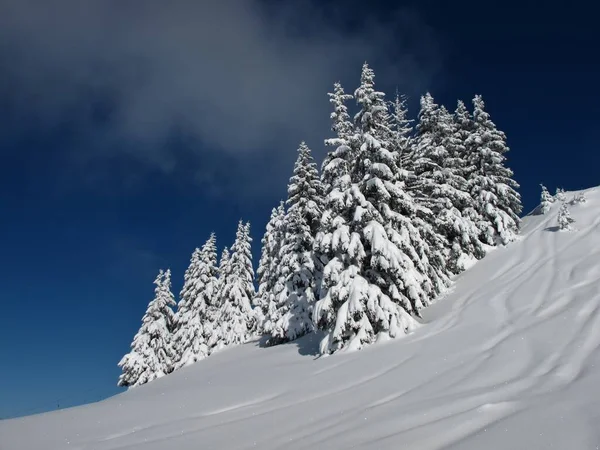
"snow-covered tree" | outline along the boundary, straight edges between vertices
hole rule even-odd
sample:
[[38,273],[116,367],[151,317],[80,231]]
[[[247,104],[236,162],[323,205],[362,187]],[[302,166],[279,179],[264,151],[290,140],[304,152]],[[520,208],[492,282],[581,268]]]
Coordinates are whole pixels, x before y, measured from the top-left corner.
[[219,294],[222,302],[219,317],[219,328],[218,332],[219,340],[218,347],[227,346],[246,342],[252,335],[255,328],[255,314],[250,303],[255,296],[253,281],[254,275],[252,264],[250,225],[239,221],[235,242],[231,249],[231,258],[228,264],[228,270]]
[[[428,232],[428,241],[430,249],[445,247],[446,266],[452,273],[458,273],[464,270],[466,261],[485,256],[479,237],[479,230],[472,218],[474,202],[468,190],[468,184],[464,176],[466,164],[466,155],[461,125],[446,108],[438,106],[431,95],[428,94],[421,99],[421,108],[417,127],[416,148],[416,157],[413,163],[415,178],[411,185],[411,189],[419,204],[427,208],[429,212],[421,211],[418,215],[433,227],[434,233]],[[423,226],[418,226],[423,232],[427,229]],[[459,108],[458,114],[464,114]]]
[[[345,171],[344,158],[340,159],[338,149],[342,148],[345,151],[350,151],[350,143],[353,138],[354,131],[353,126],[346,104],[353,96],[345,93],[343,88],[339,82],[334,84],[334,92],[328,94],[335,111],[331,112],[332,125],[331,129],[336,135],[336,137],[324,140],[326,145],[335,149],[326,155],[322,165],[321,174],[321,183],[323,187],[323,194],[324,198],[333,188],[333,186],[338,180],[338,175]],[[325,172],[324,168],[332,163],[329,170]],[[333,170],[335,166],[338,170]],[[352,158],[348,157],[349,161]]]
[[283,288],[276,285],[279,279],[280,261],[280,252],[285,234],[285,218],[286,214],[284,202],[282,200],[277,208],[273,208],[270,219],[266,227],[265,233],[261,241],[262,245],[262,250],[257,273],[258,292],[254,299],[253,303],[256,314],[256,331],[259,335],[264,333],[264,323],[267,317],[276,306],[276,299]]
[[572,230],[571,224],[575,222],[571,216],[567,204],[564,202],[562,202],[558,214],[558,226],[561,231],[568,231]]
[[554,201],[554,199],[547,189],[543,184],[540,184],[541,188],[540,206],[540,210],[541,214],[546,214],[550,209],[551,205]]
[[318,290],[322,268],[321,260],[313,252],[314,237],[319,229],[323,206],[322,188],[318,173],[309,149],[303,141],[298,150],[298,155],[288,187],[286,230],[279,257],[279,285],[283,288],[275,297],[275,304],[270,306],[265,322],[265,332],[271,335],[269,342],[273,344],[295,339],[312,330],[311,312]]
[[304,335],[313,330],[312,315],[312,310],[315,300],[315,278],[316,266],[313,254],[313,239],[310,228],[301,214],[299,209],[291,209],[286,216],[286,235],[280,253],[280,259],[279,282],[282,287],[281,291],[276,295],[275,302],[270,310],[265,323],[265,330],[270,336],[268,343],[272,345],[292,340]]
[[571,201],[571,204],[576,205],[574,204],[579,204],[586,203],[587,201],[586,197],[584,192],[579,192],[579,193],[575,195]]
[[204,335],[204,325],[207,321],[207,308],[215,294],[217,269],[216,237],[213,232],[201,250],[196,249],[193,254],[188,268],[185,274],[184,285],[180,295],[180,299],[176,316],[176,331],[174,335],[173,345],[177,360],[173,368],[177,369],[193,363],[208,356],[208,348]]
[[566,200],[566,194],[564,189],[562,188],[557,187],[556,190],[555,199],[560,202],[565,202]]
[[413,170],[412,138],[411,136],[413,131],[412,120],[408,118],[408,112],[406,104],[406,97],[402,96],[397,92],[394,100],[391,105],[392,108],[390,128],[392,132],[391,146],[398,156],[398,167],[402,171],[400,179],[406,181]]
[[332,131],[336,134],[336,138],[330,138],[325,141],[326,145],[336,147],[341,144],[340,140],[346,142],[350,139],[353,133],[353,124],[346,105],[347,101],[353,98],[351,94],[346,94],[342,86],[338,81],[334,85],[334,92],[328,94],[329,97],[334,109],[330,116],[332,123]]
[[315,306],[313,319],[319,328],[327,330],[328,334],[321,344],[321,352],[326,353],[345,348],[357,349],[380,338],[396,337],[414,328],[416,324],[410,313],[418,314],[419,308],[428,303],[431,286],[426,275],[428,270],[422,258],[424,244],[419,232],[403,212],[414,207],[412,198],[405,192],[397,178],[397,160],[390,141],[389,116],[383,93],[374,90],[374,72],[365,64],[363,68],[360,87],[354,93],[361,110],[355,117],[355,137],[349,141],[342,141],[323,167],[323,178],[335,180],[326,198],[326,205],[322,220],[322,229],[317,236],[315,247],[329,258],[324,271],[324,291]]
[[289,181],[288,188],[288,197],[286,202],[288,211],[294,210],[298,210],[300,215],[306,222],[310,229],[311,234],[314,236],[318,230],[323,210],[323,190],[316,164],[312,156],[310,148],[302,141],[298,149],[298,156],[294,165],[293,174]]
[[222,251],[217,272],[217,278],[214,290],[214,294],[207,306],[206,320],[203,326],[203,332],[205,341],[207,345],[209,354],[219,346],[220,338],[220,332],[221,308],[223,304],[223,292],[226,285],[230,271],[230,252],[227,246]]
[[155,286],[155,297],[149,304],[142,320],[142,325],[132,341],[130,353],[126,354],[118,364],[123,369],[117,385],[132,387],[140,385],[161,377],[171,372],[173,361],[172,334],[174,319],[174,314],[171,308],[176,305],[171,289],[171,275],[170,270],[165,271],[161,270],[154,282]]
[[520,187],[513,177],[513,172],[505,166],[505,154],[509,151],[504,133],[498,130],[496,126],[485,109],[482,97],[478,95],[473,100],[474,107],[473,120],[473,131],[467,140],[466,144],[468,148],[470,169],[468,179],[471,196],[474,200],[475,209],[483,219],[479,225],[480,231],[480,239],[491,246],[499,243],[506,244],[516,238],[520,223],[519,215],[522,209],[520,194],[515,190]]

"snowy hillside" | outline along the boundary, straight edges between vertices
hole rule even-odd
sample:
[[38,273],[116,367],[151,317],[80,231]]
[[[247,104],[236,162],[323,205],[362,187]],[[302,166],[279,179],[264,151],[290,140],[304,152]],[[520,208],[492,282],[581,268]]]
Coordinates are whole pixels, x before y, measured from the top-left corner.
[[99,403],[41,415],[0,422],[0,446],[1,450],[116,449],[319,449],[323,448],[398,449],[597,449],[600,442],[600,198],[600,187],[586,191],[588,202],[570,207],[575,231],[557,232],[558,203],[546,215],[528,216],[523,222],[522,239],[506,248],[496,249],[458,279],[452,293],[424,312],[427,324],[408,337],[352,353],[315,358],[317,339],[309,337],[293,343],[270,348],[259,348],[255,342],[227,350],[151,383]]

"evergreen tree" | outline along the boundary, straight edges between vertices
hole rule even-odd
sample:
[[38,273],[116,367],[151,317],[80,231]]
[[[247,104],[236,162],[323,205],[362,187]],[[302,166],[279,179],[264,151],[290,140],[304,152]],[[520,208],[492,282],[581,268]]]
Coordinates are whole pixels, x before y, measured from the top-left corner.
[[315,236],[318,230],[323,210],[323,190],[315,162],[312,156],[310,148],[302,141],[298,149],[298,156],[293,169],[293,174],[289,181],[288,188],[288,197],[286,202],[288,211],[294,210],[298,210],[300,215],[306,222],[310,229],[311,236]]
[[571,202],[572,205],[586,203],[587,201],[586,197],[584,192],[580,192],[574,196]]
[[221,334],[220,333],[221,310],[223,303],[223,297],[224,288],[227,283],[230,270],[230,251],[226,246],[222,252],[219,262],[219,266],[217,270],[217,278],[214,291],[215,293],[207,306],[206,322],[203,325],[203,332],[205,341],[207,345],[209,354],[220,347]]
[[401,171],[400,180],[407,180],[414,169],[413,164],[414,156],[412,153],[412,140],[411,136],[413,131],[411,124],[413,121],[408,118],[408,111],[406,105],[406,98],[397,93],[392,106],[391,122],[390,127],[392,134],[391,146],[397,154],[398,160],[398,166]]
[[566,194],[564,189],[562,188],[558,188],[557,186],[556,190],[555,199],[560,202],[565,202],[566,200]]
[[[428,232],[428,242],[431,249],[447,248],[445,256],[447,267],[453,274],[463,271],[465,262],[474,258],[480,259],[485,255],[478,237],[479,231],[472,219],[473,200],[468,190],[467,181],[464,177],[466,162],[461,126],[446,109],[437,105],[429,93],[421,99],[416,147],[417,158],[414,162],[415,179],[412,188],[418,202],[428,210],[419,213],[423,220],[432,226],[434,233]],[[438,272],[444,275],[439,267]],[[423,232],[426,228],[421,226]]]
[[541,214],[546,214],[550,209],[551,205],[554,201],[554,199],[547,189],[543,184],[540,184],[542,191],[541,190],[541,195],[540,210]]
[[174,296],[171,291],[170,270],[164,272],[161,270],[155,281],[155,297],[149,304],[142,320],[142,325],[132,341],[130,353],[126,354],[118,364],[123,372],[119,378],[118,385],[132,387],[140,385],[161,377],[171,372],[174,355],[171,342],[174,319],[174,314],[171,307],[175,306]]
[[[334,105],[334,110],[331,114],[332,124],[331,128],[337,137],[324,140],[326,145],[335,149],[326,155],[322,165],[321,174],[321,183],[323,187],[323,198],[333,189],[333,185],[339,180],[339,176],[345,171],[345,155],[340,158],[340,152],[351,151],[349,146],[354,134],[353,126],[346,104],[346,102],[354,97],[345,93],[343,88],[339,82],[334,84],[334,93],[329,93],[330,101]],[[324,169],[331,164],[328,171]],[[352,159],[348,155],[348,160]]]
[[355,116],[355,137],[349,141],[342,141],[324,166],[323,178],[335,180],[327,197],[321,232],[317,235],[316,248],[329,257],[324,272],[324,290],[314,309],[314,320],[318,327],[329,332],[321,344],[321,351],[325,353],[345,348],[359,348],[380,338],[395,337],[417,326],[410,313],[418,314],[419,308],[428,302],[426,269],[420,249],[425,246],[418,231],[407,217],[400,212],[414,208],[412,198],[402,190],[402,185],[397,179],[397,159],[390,149],[392,132],[389,128],[389,116],[383,93],[374,90],[374,72],[365,63],[361,78],[361,86],[355,91],[355,97],[362,110]]
[[572,229],[571,224],[575,222],[571,216],[567,204],[564,202],[562,202],[558,214],[558,224],[559,230],[564,231],[571,231]]
[[336,134],[336,138],[330,138],[325,141],[326,145],[334,147],[338,147],[342,143],[347,143],[353,134],[353,125],[346,104],[347,101],[353,98],[353,96],[345,93],[342,86],[338,81],[334,85],[334,92],[328,94],[330,101],[334,106],[334,110],[329,117],[332,119],[332,131]]
[[314,237],[319,227],[323,208],[322,188],[316,167],[309,149],[303,141],[298,150],[298,156],[288,187],[286,230],[279,257],[279,287],[284,287],[275,297],[276,302],[269,310],[265,324],[265,331],[271,335],[269,342],[275,344],[298,338],[312,330],[311,312],[318,290],[322,268],[321,260],[315,257],[313,250]]
[[219,294],[222,302],[219,318],[219,335],[220,341],[219,346],[227,346],[246,342],[251,336],[255,328],[255,315],[250,303],[255,296],[253,281],[254,275],[252,264],[250,228],[250,224],[239,221],[236,238],[231,250],[231,258],[228,264],[228,270]]
[[276,307],[276,299],[282,288],[277,287],[280,265],[280,252],[285,233],[285,208],[283,200],[277,208],[273,208],[270,219],[266,227],[265,233],[261,241],[262,245],[262,251],[257,272],[258,292],[254,300],[254,304],[257,317],[257,333],[261,334],[265,332],[264,328],[266,319]]
[[505,166],[505,155],[508,151],[505,134],[497,129],[484,108],[484,103],[481,96],[474,96],[473,132],[466,141],[469,153],[469,161],[470,171],[468,180],[471,195],[474,200],[475,209],[483,220],[479,223],[480,239],[487,244],[492,245],[499,243],[506,244],[515,239],[518,232],[520,222],[519,215],[522,209],[520,194],[515,190],[520,187],[513,177],[513,172]]
[[208,347],[205,340],[203,327],[207,320],[207,309],[215,293],[217,268],[216,239],[213,232],[201,250],[195,249],[189,267],[185,274],[184,285],[180,295],[181,298],[176,316],[177,330],[174,336],[174,349],[178,359],[174,367],[176,369],[189,365],[208,356]]

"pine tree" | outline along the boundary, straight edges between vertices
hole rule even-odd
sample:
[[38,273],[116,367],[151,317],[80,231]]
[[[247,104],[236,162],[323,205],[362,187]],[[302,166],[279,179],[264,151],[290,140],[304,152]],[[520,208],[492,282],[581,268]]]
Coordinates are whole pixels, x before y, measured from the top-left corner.
[[313,250],[314,237],[319,229],[323,206],[322,189],[318,173],[309,148],[302,142],[298,150],[298,157],[288,186],[287,213],[285,220],[286,231],[280,252],[279,281],[278,286],[284,287],[275,298],[276,303],[269,310],[265,324],[265,331],[271,335],[268,343],[275,344],[297,338],[313,330],[311,312],[318,290],[322,268],[321,260],[315,257]]
[[541,195],[540,210],[541,214],[546,214],[550,209],[551,205],[554,201],[554,199],[543,184],[540,184],[542,191],[541,190]]
[[345,348],[357,349],[380,338],[399,336],[417,326],[410,313],[418,314],[418,309],[428,302],[426,268],[421,258],[423,243],[418,231],[401,211],[410,211],[414,206],[411,197],[404,192],[396,176],[398,172],[396,155],[390,149],[392,132],[389,128],[390,119],[383,93],[374,90],[374,72],[365,63],[361,78],[361,86],[355,91],[355,97],[362,110],[355,116],[355,137],[349,142],[342,141],[322,170],[324,179],[335,180],[327,197],[321,232],[317,235],[316,248],[327,256],[329,261],[324,271],[324,290],[314,309],[314,320],[319,328],[327,330],[328,334],[321,344],[321,352],[326,353]]
[[283,200],[277,208],[273,208],[270,219],[266,227],[265,233],[261,241],[262,245],[262,251],[257,272],[258,292],[254,300],[254,304],[257,317],[257,334],[263,334],[266,319],[276,307],[276,299],[283,288],[279,288],[276,286],[279,277],[280,263],[280,252],[285,233],[285,208]]
[[221,340],[220,328],[221,318],[221,309],[223,305],[224,289],[228,281],[228,277],[230,273],[230,251],[226,246],[222,251],[217,272],[217,278],[214,290],[215,293],[207,306],[206,320],[203,326],[203,330],[204,338],[208,348],[208,355],[222,346],[220,344]]
[[189,267],[185,274],[184,285],[180,295],[181,298],[176,316],[177,330],[174,335],[174,349],[178,359],[174,367],[176,369],[189,365],[208,356],[208,347],[205,340],[203,327],[207,320],[207,309],[215,293],[217,268],[216,239],[213,232],[201,250],[195,249]]
[[155,297],[149,304],[142,320],[142,325],[132,341],[130,353],[126,354],[118,364],[123,372],[119,378],[118,385],[132,387],[147,383],[163,376],[171,372],[174,356],[171,342],[174,319],[174,314],[171,307],[175,306],[174,296],[171,291],[170,270],[164,272],[161,270],[155,281]]
[[231,258],[228,264],[228,270],[220,294],[222,304],[219,317],[219,330],[220,346],[226,346],[244,343],[251,337],[255,328],[255,314],[250,303],[255,296],[253,281],[254,277],[251,250],[250,224],[239,221],[235,242],[231,249]]
[[562,188],[558,188],[557,186],[556,190],[555,199],[560,202],[562,202],[566,201],[566,194],[564,189]]
[[470,172],[468,180],[471,195],[477,212],[483,219],[479,225],[480,233],[480,239],[487,244],[492,245],[499,243],[506,244],[515,239],[518,232],[520,222],[519,215],[522,209],[520,194],[515,190],[520,187],[513,177],[513,172],[505,166],[505,154],[509,151],[504,133],[498,130],[485,110],[482,96],[476,96],[473,100],[474,107],[473,122],[473,131],[467,140],[466,144],[468,148]]
[[559,230],[564,231],[571,231],[572,229],[571,224],[575,222],[571,216],[567,204],[564,202],[562,202],[558,214],[558,224]]

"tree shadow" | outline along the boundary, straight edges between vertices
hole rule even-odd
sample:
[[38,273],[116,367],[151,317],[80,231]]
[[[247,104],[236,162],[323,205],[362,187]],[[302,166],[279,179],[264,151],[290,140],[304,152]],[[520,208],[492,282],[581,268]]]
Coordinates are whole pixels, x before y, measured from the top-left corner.
[[293,345],[297,346],[298,351],[299,355],[308,356],[320,357],[320,343],[324,337],[326,333],[322,331],[316,331],[302,337],[296,340],[289,343],[289,345]]
[[270,335],[261,336],[257,341],[258,347],[265,348],[274,347],[278,345],[296,346],[299,354],[303,356],[309,356],[320,357],[320,351],[319,347],[321,341],[325,335],[325,333],[321,331],[317,331],[306,335],[293,341],[279,344],[270,342]]
[[543,231],[552,232],[556,232],[560,231],[560,228],[557,226],[551,226],[553,227],[548,227],[543,230]]

